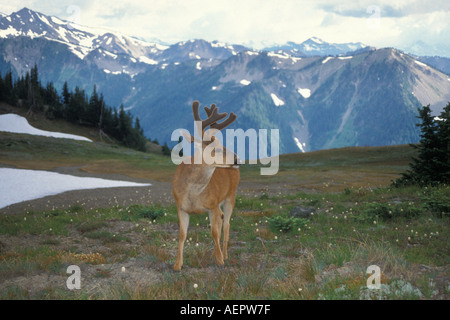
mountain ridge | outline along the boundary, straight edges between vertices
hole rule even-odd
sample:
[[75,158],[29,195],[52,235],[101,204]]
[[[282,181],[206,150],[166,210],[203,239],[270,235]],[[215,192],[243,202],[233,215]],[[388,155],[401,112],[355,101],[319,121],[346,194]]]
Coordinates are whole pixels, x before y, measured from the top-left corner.
[[[192,128],[190,105],[194,99],[204,104],[216,103],[222,110],[239,114],[235,127],[280,129],[280,152],[308,151],[346,146],[384,145],[418,142],[419,133],[415,125],[418,106],[430,104],[436,114],[450,99],[450,78],[414,57],[394,48],[377,49],[363,44],[355,44],[356,51],[342,53],[345,48],[333,55],[305,54],[291,46],[290,50],[258,51],[242,46],[198,39],[184,41],[168,46],[144,45],[138,40],[108,32],[100,35],[84,34],[75,26],[64,34],[62,25],[55,19],[56,36],[65,35],[69,43],[30,36],[29,29],[38,34],[36,29],[24,28],[26,35],[17,35],[6,23],[8,17],[0,17],[0,36],[7,35],[0,40],[0,72],[11,70],[17,78],[37,63],[44,81],[54,82],[56,88],[61,88],[64,81],[69,81],[71,86],[79,86],[89,91],[95,83],[109,105],[125,104],[141,121],[145,134],[162,142],[175,143],[170,141],[171,132],[177,128]],[[28,21],[40,19],[40,14],[29,12]],[[313,37],[313,43],[327,45],[324,41]],[[90,44],[79,50],[76,43]]]

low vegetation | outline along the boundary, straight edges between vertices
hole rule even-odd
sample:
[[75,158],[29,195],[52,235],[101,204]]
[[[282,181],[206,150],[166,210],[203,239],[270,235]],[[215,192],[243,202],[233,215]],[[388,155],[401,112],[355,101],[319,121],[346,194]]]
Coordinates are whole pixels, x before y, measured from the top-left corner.
[[[0,217],[0,242],[10,243],[14,239],[27,239],[26,243],[0,252],[1,298],[27,299],[261,299],[448,299],[450,289],[448,279],[448,211],[435,210],[435,201],[448,205],[450,188],[441,186],[423,189],[418,187],[398,188],[357,189],[338,193],[323,192],[319,194],[302,193],[283,195],[240,197],[238,207],[233,215],[229,259],[223,268],[216,267],[212,252],[213,248],[207,215],[192,216],[185,252],[185,269],[179,273],[173,272],[172,267],[176,257],[178,226],[175,206],[128,206],[89,210],[80,206],[64,210],[58,209],[42,212],[30,212]],[[81,265],[83,286],[81,290],[70,291],[65,287],[66,269],[71,264]],[[367,289],[367,268],[371,265],[380,266],[382,287],[379,291]],[[291,217],[290,212],[294,207],[303,206],[311,207],[313,203],[314,213],[305,218]],[[43,274],[52,281],[33,284],[32,280]],[[139,271],[136,266],[153,271],[152,275],[134,273]]]

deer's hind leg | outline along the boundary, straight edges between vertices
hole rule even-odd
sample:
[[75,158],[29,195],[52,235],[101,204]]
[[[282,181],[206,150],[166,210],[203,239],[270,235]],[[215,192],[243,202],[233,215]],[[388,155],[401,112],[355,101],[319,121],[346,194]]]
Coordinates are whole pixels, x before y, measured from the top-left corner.
[[211,234],[214,241],[214,254],[216,258],[216,261],[218,265],[224,265],[223,255],[220,246],[221,228],[222,224],[223,214],[222,210],[218,207],[216,209],[212,210],[209,211],[209,215],[211,224]]
[[223,208],[224,215],[223,224],[223,234],[224,232],[223,241],[223,255],[224,259],[228,259],[227,250],[229,238],[230,225],[230,221],[235,201],[235,199],[233,198],[228,198],[224,201]]
[[187,232],[189,224],[189,214],[184,211],[180,208],[178,208],[179,226],[180,227],[179,232],[179,239],[178,252],[176,262],[174,266],[174,270],[179,271],[181,270],[183,263],[183,255],[184,243],[186,239],[187,235]]

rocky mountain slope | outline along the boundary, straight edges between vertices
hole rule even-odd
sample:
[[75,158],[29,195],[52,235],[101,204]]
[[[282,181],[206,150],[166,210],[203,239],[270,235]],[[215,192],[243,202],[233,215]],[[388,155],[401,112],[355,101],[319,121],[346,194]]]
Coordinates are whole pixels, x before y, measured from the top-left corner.
[[232,128],[256,128],[280,129],[280,151],[284,153],[348,146],[405,144],[418,141],[419,133],[415,125],[418,106],[431,104],[436,115],[450,99],[450,77],[416,58],[393,48],[376,49],[362,44],[330,44],[314,37],[301,44],[292,44],[257,51],[242,46],[198,39],[167,45],[146,42],[108,30],[94,29],[69,23],[25,8],[8,16],[0,17],[0,72],[11,70],[15,76],[20,76],[37,64],[42,82],[51,81],[60,89],[65,80],[73,87],[78,85],[89,93],[95,83],[108,103],[115,106],[122,104],[140,119],[146,135],[161,142],[169,142],[173,130],[179,128],[193,129],[191,106],[192,100],[200,100],[202,105],[216,103],[223,111],[234,112],[239,116]]

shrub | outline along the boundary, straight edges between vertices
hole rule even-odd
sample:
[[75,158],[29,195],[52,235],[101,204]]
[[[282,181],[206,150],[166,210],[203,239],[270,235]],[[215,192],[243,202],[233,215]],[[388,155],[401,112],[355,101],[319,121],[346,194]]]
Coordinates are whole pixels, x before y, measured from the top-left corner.
[[302,227],[310,221],[308,219],[291,217],[279,216],[275,216],[267,219],[269,223],[270,227],[273,231],[280,231],[284,233],[288,232],[293,229]]
[[427,195],[423,197],[424,207],[429,210],[434,214],[440,217],[449,217],[450,215],[450,200],[448,200],[448,196],[441,190],[436,190]]
[[416,217],[420,215],[422,211],[421,209],[416,207],[411,203],[405,203],[390,205],[386,203],[368,203],[367,208],[363,211],[363,215],[361,218],[365,219],[370,220],[378,219],[387,220],[398,217],[411,218]]
[[137,211],[137,214],[138,218],[142,218],[146,219],[155,220],[163,216],[164,216],[164,209],[165,208],[156,206],[152,205],[154,206],[142,208]]

